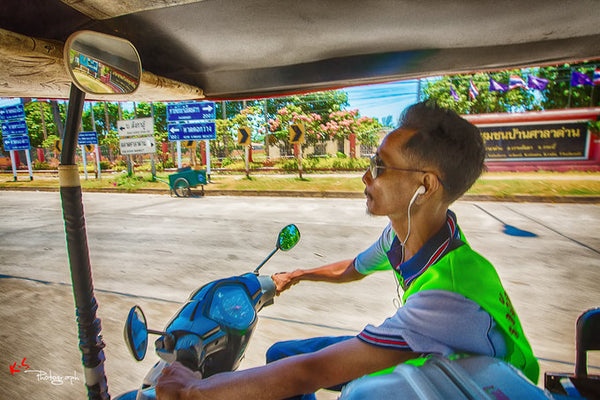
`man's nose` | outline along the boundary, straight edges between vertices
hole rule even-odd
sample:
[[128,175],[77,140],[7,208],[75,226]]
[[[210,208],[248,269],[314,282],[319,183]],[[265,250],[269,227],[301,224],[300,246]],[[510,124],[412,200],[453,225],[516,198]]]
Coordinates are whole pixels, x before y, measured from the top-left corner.
[[367,169],[363,175],[362,178],[362,182],[366,185],[368,184],[367,180],[372,180],[372,177],[369,169]]

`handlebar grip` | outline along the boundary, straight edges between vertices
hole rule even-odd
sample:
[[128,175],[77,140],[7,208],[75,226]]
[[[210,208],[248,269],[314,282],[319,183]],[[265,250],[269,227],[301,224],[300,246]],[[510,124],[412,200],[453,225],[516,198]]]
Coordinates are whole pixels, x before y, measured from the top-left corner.
[[275,295],[276,293],[276,287],[275,283],[271,277],[266,275],[260,275],[262,276],[257,276],[258,281],[261,287],[261,292],[262,290],[263,295],[267,300],[268,301],[272,299]]

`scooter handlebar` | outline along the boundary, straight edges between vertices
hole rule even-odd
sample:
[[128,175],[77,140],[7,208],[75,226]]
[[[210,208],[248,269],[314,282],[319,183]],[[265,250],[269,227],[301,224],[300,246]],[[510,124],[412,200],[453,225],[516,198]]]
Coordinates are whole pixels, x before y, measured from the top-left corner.
[[276,294],[276,287],[275,283],[271,277],[267,275],[256,276],[260,285],[263,296],[266,300],[265,301],[266,305],[272,304],[272,300]]

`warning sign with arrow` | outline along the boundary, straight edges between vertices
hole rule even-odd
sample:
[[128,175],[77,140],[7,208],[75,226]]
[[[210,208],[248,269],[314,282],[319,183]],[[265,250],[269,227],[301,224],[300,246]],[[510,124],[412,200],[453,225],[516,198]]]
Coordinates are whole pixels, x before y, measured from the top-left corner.
[[250,128],[246,127],[241,127],[239,128],[238,129],[238,144],[241,145],[250,145],[251,141],[251,133]]
[[305,128],[303,124],[291,124],[290,127],[289,131],[290,135],[290,143],[293,144],[300,143],[304,143],[305,141]]

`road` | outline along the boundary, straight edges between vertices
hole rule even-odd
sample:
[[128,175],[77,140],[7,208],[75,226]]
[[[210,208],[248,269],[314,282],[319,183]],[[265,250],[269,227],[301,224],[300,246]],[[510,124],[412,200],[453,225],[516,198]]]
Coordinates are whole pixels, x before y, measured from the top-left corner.
[[[138,363],[128,354],[121,335],[128,309],[136,303],[143,307],[151,328],[161,329],[193,289],[208,281],[250,271],[273,249],[278,231],[287,223],[297,223],[303,236],[299,245],[288,253],[277,253],[263,269],[264,274],[296,268],[308,268],[351,257],[374,242],[387,220],[366,216],[362,199],[313,199],[242,197],[175,198],[163,195],[85,193],[83,197],[94,280],[107,355],[106,370],[112,396],[135,387],[157,359],[150,350],[147,359]],[[572,371],[574,358],[574,323],[580,312],[600,304],[600,229],[600,205],[481,202],[457,202],[452,206],[471,245],[495,264],[544,370]],[[85,396],[66,249],[59,193],[5,192],[0,192],[0,302],[0,361],[0,398],[81,398]],[[393,312],[394,284],[390,274],[383,272],[353,284],[303,283],[276,299],[276,305],[265,309],[242,366],[262,365],[267,347],[275,341],[322,335],[355,334],[368,323],[378,324]],[[511,236],[503,233],[506,224],[534,233],[536,237]],[[34,373],[16,372],[12,376],[7,365],[21,364],[24,357]],[[48,375],[63,377],[63,385],[52,385]],[[593,354],[589,363],[600,366],[600,358]],[[318,399],[331,399],[336,397],[323,391]]]

